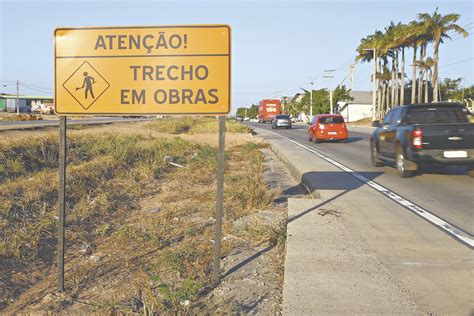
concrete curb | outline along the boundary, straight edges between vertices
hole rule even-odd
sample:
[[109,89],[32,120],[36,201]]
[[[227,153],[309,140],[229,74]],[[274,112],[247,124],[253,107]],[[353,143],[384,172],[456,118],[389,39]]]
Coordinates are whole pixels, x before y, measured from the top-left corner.
[[[320,196],[316,188],[311,183],[304,174],[302,174],[294,164],[290,161],[288,159],[282,152],[278,145],[269,144],[272,150],[278,158],[287,168],[294,179],[302,184],[310,195],[315,199],[320,199]],[[259,128],[254,128],[258,135]]]

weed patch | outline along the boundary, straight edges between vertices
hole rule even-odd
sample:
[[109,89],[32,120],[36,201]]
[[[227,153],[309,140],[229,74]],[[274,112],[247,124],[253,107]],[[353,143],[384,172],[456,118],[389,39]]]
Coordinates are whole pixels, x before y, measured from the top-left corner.
[[[178,134],[188,134],[211,133],[218,133],[218,120],[215,118],[201,118],[183,117],[181,118],[166,118],[146,125],[146,127],[163,133]],[[233,133],[249,133],[253,130],[251,128],[234,121],[228,120],[226,123],[226,132]]]
[[[72,313],[131,313],[132,302],[137,302],[140,311],[148,314],[187,313],[202,312],[202,292],[211,285],[210,278],[214,232],[216,161],[217,149],[208,145],[199,145],[176,138],[159,140],[149,136],[100,134],[94,135],[71,136],[68,140],[67,215],[67,252],[66,287],[69,295],[80,300],[86,297],[89,305],[70,303],[66,310]],[[31,269],[43,269],[47,271],[43,278],[27,281],[28,289],[19,298],[16,293],[7,298],[13,304],[5,311],[33,311],[38,309],[58,313],[58,298],[50,302],[40,300],[52,291],[55,281],[54,250],[47,253],[41,249],[54,249],[57,223],[57,138],[41,138],[39,142],[28,141],[11,143],[2,148],[3,161],[18,159],[16,171],[4,171],[0,185],[0,256],[20,262]],[[268,206],[277,192],[267,190],[261,175],[263,155],[260,151],[263,145],[255,142],[232,147],[225,152],[226,163],[224,207],[225,211],[224,234],[231,232],[231,221]],[[279,232],[256,229],[250,233],[272,242],[270,235],[279,243]],[[85,242],[96,245],[92,258],[79,251]],[[235,242],[228,239],[222,242],[222,255],[229,253]],[[155,203],[151,211],[140,207],[142,201],[152,196]],[[171,157],[173,161],[182,164],[185,168],[175,168],[164,161],[165,156]],[[215,119],[205,118],[205,124],[218,124]],[[183,129],[178,126],[175,131],[180,133]],[[195,119],[187,118],[184,123]]]

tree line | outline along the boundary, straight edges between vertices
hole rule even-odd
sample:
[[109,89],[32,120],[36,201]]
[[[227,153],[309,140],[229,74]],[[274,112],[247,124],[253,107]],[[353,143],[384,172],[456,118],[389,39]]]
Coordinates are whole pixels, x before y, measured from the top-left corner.
[[[375,112],[377,117],[381,117],[390,109],[405,103],[418,103],[436,101],[440,101],[440,84],[438,76],[439,60],[439,48],[445,39],[451,39],[451,35],[458,34],[464,37],[469,35],[465,29],[457,24],[460,15],[452,13],[443,15],[436,9],[432,14],[426,13],[418,13],[417,19],[405,24],[400,22],[396,24],[392,21],[383,31],[377,30],[373,33],[361,39],[360,43],[356,50],[357,54],[356,61],[361,62],[375,62],[376,84],[377,91]],[[405,73],[406,65],[405,54],[408,49],[414,50],[411,64],[412,70],[411,81],[405,82]],[[432,56],[428,55],[428,45],[432,45]]]
[[[453,13],[442,15],[437,9],[432,13],[419,13],[416,19],[405,24],[400,22],[396,23],[392,22],[382,31],[378,30],[361,39],[360,43],[356,49],[356,62],[371,62],[375,64],[376,103],[373,113],[375,118],[382,118],[389,109],[404,104],[429,102],[443,100],[454,100],[462,102],[466,99],[474,100],[474,84],[464,90],[461,86],[461,78],[453,79],[446,78],[440,82],[438,73],[440,45],[446,40],[457,34],[464,38],[469,35],[467,31],[456,23],[461,15]],[[295,116],[301,113],[309,114],[311,106],[313,115],[325,113],[329,113],[330,103],[328,89],[311,90],[301,89],[302,91],[291,97],[282,97],[282,104],[283,112]],[[351,101],[350,91],[343,85],[339,85],[333,92],[333,104],[336,105],[338,101]],[[406,52],[411,49],[413,53],[411,64],[411,79],[407,79],[406,72],[407,68]],[[256,118],[258,111],[258,105],[254,104],[247,111],[247,117]],[[238,108],[236,116],[245,116],[245,108]],[[432,45],[432,56],[429,56],[428,45]]]

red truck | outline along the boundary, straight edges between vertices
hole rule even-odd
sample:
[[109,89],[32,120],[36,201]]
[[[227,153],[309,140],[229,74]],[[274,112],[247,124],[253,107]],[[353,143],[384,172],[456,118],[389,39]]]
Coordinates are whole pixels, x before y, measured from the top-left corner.
[[258,119],[259,123],[262,123],[271,122],[274,116],[280,114],[281,114],[281,105],[280,100],[276,99],[265,99],[267,100],[262,100],[259,102],[258,115]]

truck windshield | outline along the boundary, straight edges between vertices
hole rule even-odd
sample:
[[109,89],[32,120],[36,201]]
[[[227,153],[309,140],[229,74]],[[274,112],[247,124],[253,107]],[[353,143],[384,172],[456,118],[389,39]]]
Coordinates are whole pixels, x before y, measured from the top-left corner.
[[468,119],[466,114],[461,107],[422,107],[416,108],[409,109],[407,115],[406,120],[408,124],[423,124],[446,123],[467,123]]
[[336,117],[321,117],[319,121],[320,124],[340,124],[344,123],[344,122],[343,118],[339,116],[334,116]]

